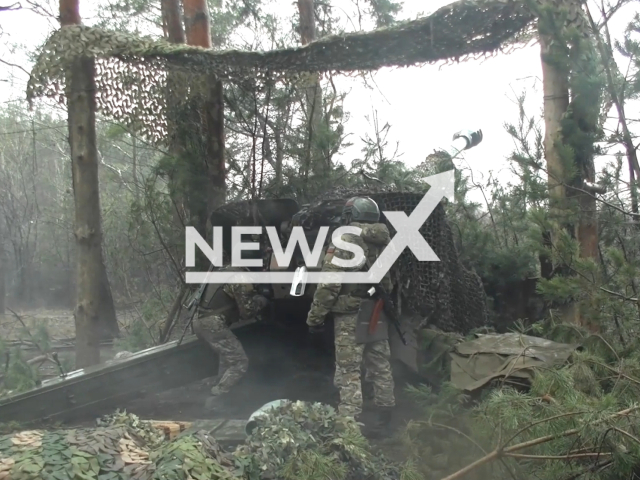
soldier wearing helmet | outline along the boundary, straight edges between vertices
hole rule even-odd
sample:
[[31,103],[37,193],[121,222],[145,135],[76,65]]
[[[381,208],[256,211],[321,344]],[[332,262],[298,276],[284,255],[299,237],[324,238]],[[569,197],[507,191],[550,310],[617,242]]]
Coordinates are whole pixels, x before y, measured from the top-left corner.
[[[338,284],[318,284],[307,320],[310,333],[316,333],[322,331],[326,315],[332,312],[334,320],[334,328],[336,365],[334,383],[340,391],[339,413],[358,419],[362,411],[363,401],[361,379],[361,368],[363,363],[366,370],[366,378],[374,384],[374,401],[378,414],[378,420],[374,428],[378,431],[386,427],[390,420],[392,410],[395,405],[394,384],[390,362],[390,347],[387,336],[382,339],[356,339],[356,330],[363,300],[369,296],[370,285]],[[365,253],[365,259],[362,264],[347,271],[367,271],[390,241],[390,234],[386,225],[380,222],[380,211],[375,201],[367,197],[354,197],[347,201],[343,209],[341,224],[361,228],[361,235],[347,234],[342,235],[342,241],[359,245]],[[331,262],[333,256],[349,260],[353,258],[353,253],[330,245],[323,262],[322,270],[334,272],[346,270]],[[388,272],[380,284],[389,293],[392,289],[392,283]]]

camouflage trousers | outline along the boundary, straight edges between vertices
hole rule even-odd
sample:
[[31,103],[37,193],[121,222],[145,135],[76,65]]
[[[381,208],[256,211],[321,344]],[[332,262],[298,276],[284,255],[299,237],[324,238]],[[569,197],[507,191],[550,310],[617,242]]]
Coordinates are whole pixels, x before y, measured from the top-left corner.
[[208,344],[219,356],[219,381],[216,387],[212,390],[212,394],[220,394],[227,393],[242,377],[246,373],[248,366],[248,359],[244,350],[240,342],[227,325],[225,318],[220,315],[210,315],[194,319],[194,329],[197,337]]
[[357,321],[357,313],[348,315],[334,315],[335,348],[336,364],[334,384],[340,391],[340,399],[339,412],[344,415],[353,417],[361,413],[363,401],[361,378],[361,367],[364,362],[367,380],[373,382],[374,392],[374,403],[380,407],[395,407],[394,384],[390,361],[390,348],[388,340],[362,344],[356,344],[355,339],[355,333]]

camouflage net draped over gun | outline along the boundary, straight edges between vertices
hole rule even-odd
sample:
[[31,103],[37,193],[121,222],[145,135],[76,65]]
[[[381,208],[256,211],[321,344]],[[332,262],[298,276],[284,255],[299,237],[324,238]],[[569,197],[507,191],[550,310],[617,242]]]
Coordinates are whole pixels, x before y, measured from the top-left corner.
[[[462,0],[441,8],[428,16],[372,31],[330,36],[305,46],[269,51],[216,51],[82,26],[66,26],[57,31],[48,39],[33,68],[27,89],[28,100],[45,95],[65,103],[65,77],[72,60],[80,55],[96,58],[96,98],[99,111],[128,126],[136,126],[149,141],[165,142],[169,120],[176,116],[172,106],[167,104],[167,90],[178,85],[191,87],[199,76],[215,75],[225,81],[239,84],[264,85],[283,77],[308,72],[354,72],[392,66],[405,66],[491,56],[522,44],[531,38],[534,15],[520,0]],[[176,81],[176,74],[183,77]]]
[[[405,249],[393,267],[392,276],[401,286],[404,299],[401,308],[412,310],[426,318],[420,328],[427,324],[435,326],[445,331],[465,334],[474,329],[486,325],[488,321],[488,313],[485,293],[480,277],[473,271],[468,270],[462,265],[456,250],[451,229],[447,221],[444,206],[440,202],[419,230],[440,260],[439,262],[418,262],[409,249]],[[344,188],[338,188],[326,193],[312,204],[312,208],[320,206],[324,202],[336,200],[340,203],[353,196],[362,195],[369,196],[377,202],[381,211],[403,211],[409,216],[423,197],[423,193],[410,193],[392,192],[388,187],[381,185],[377,188],[362,190],[351,190]],[[390,223],[385,220],[393,236],[395,231]]]

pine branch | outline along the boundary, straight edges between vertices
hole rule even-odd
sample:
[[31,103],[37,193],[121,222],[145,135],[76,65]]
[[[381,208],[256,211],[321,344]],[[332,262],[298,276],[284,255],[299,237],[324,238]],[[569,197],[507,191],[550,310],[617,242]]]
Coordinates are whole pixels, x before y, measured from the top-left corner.
[[[514,453],[528,448],[546,443],[555,440],[579,434],[583,430],[579,428],[575,428],[556,434],[547,435],[508,447],[504,444],[496,448],[495,450],[460,470],[440,480],[457,480],[463,477],[468,473],[488,463],[506,456],[513,456]],[[626,416],[640,409],[640,407],[632,407],[621,411],[602,419],[591,423],[591,425],[599,424],[622,416]],[[529,456],[526,458],[547,460],[554,459],[560,459],[567,460],[583,454],[575,454],[556,458],[547,456]],[[600,452],[600,456],[607,455]]]
[[607,289],[603,287],[600,287],[600,291],[601,290],[612,295],[619,297],[627,301],[638,303],[639,299],[638,298],[628,297],[625,295]]
[[611,456],[611,453],[590,452],[588,453],[570,454],[557,456],[537,455],[518,454],[512,453],[505,453],[504,455],[508,457],[520,459],[547,460],[569,460],[581,458],[590,458],[594,457],[598,458],[606,456]]

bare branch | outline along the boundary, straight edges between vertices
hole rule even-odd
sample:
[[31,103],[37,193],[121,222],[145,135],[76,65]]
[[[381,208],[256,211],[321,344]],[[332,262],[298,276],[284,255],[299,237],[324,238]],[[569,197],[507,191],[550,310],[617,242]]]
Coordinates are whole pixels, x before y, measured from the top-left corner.
[[[19,65],[8,62],[4,60],[0,59],[0,63],[4,64],[8,66],[17,68],[19,69],[28,75],[30,75],[30,71],[29,73],[26,69]],[[1,8],[0,6],[0,12],[1,10],[2,6]]]
[[6,6],[0,6],[0,12],[5,11],[13,11],[18,10],[23,8],[21,4],[18,2],[14,3],[14,4]]

